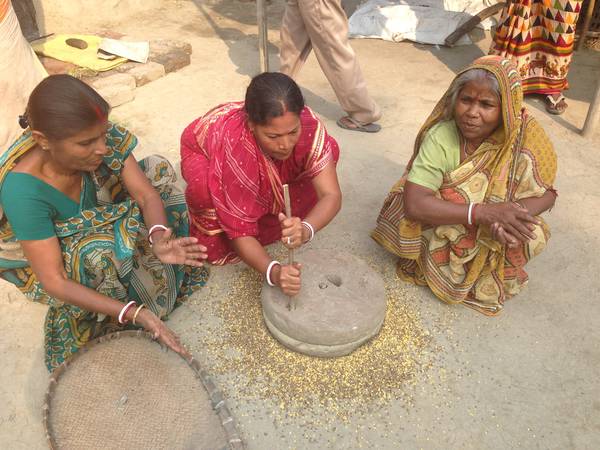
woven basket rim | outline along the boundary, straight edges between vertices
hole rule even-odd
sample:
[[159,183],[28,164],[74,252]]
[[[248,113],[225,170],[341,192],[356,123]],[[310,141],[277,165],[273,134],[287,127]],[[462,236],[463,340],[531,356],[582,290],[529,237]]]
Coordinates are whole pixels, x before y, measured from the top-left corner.
[[[131,330],[117,331],[97,338],[90,341],[77,352],[53,370],[49,377],[48,386],[44,396],[44,401],[42,409],[43,417],[43,422],[47,443],[51,450],[58,450],[50,424],[50,406],[56,386],[67,368],[92,348],[102,343],[124,337],[131,337],[144,338],[154,342],[164,350],[169,348],[154,339],[151,332],[141,330]],[[182,358],[193,371],[208,394],[213,409],[218,416],[224,431],[228,445],[226,448],[233,450],[241,450],[246,448],[239,434],[235,420],[232,415],[221,392],[212,379],[193,356],[188,360],[181,355],[177,355]]]

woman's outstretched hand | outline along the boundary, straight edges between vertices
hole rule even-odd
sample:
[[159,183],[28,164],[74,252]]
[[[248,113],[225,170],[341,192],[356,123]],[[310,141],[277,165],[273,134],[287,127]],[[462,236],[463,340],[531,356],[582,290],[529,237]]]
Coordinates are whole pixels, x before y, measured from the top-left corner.
[[181,355],[187,359],[191,358],[191,354],[187,350],[180,341],[179,337],[171,330],[166,325],[163,321],[152,312],[146,308],[145,308],[140,311],[136,322],[144,327],[143,328],[151,333],[153,337],[173,351]]
[[278,218],[279,219],[282,231],[282,235],[281,242],[289,249],[295,249],[300,247],[303,243],[303,230],[304,228],[301,223],[301,219],[297,217],[293,217],[287,218],[283,213],[279,213]]
[[275,275],[275,284],[279,286],[281,290],[285,295],[294,296],[300,292],[301,286],[301,264],[295,263],[292,265],[283,265],[277,268],[279,269]]
[[515,203],[511,202],[502,202],[504,203],[484,204],[477,205],[476,214],[477,223],[490,226],[493,235],[497,236],[499,243],[505,240],[507,244],[512,242],[515,238],[523,242],[535,239],[536,235],[533,231],[539,222],[537,218],[529,214],[527,209],[522,207]]
[[166,264],[175,264],[199,267],[203,266],[203,261],[207,258],[206,247],[197,244],[198,240],[194,237],[184,237],[171,239],[173,230],[169,228],[155,241],[152,247],[154,253],[160,261]]

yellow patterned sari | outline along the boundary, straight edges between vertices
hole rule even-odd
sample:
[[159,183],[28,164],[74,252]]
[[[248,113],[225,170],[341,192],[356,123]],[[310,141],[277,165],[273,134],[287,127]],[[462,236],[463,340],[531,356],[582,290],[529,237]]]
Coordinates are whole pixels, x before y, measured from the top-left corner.
[[[389,251],[399,256],[397,271],[401,278],[420,285],[427,285],[438,298],[449,303],[461,303],[488,315],[495,315],[501,311],[505,299],[517,294],[529,280],[524,268],[525,264],[544,249],[550,236],[549,228],[543,220],[535,229],[536,239],[510,249],[493,239],[488,226],[447,225],[433,226],[412,221],[405,217],[403,195],[404,185],[413,161],[428,130],[443,119],[449,96],[447,92],[438,103],[417,136],[414,153],[403,176],[394,186],[386,199],[377,221],[377,227],[372,233],[373,239]],[[552,145],[542,128],[522,107],[523,95],[519,75],[510,61],[494,56],[487,56],[479,59],[459,73],[457,77],[471,69],[483,69],[492,73],[498,81],[501,93],[503,124],[454,170],[445,174],[438,195],[441,199],[459,204],[504,202],[540,196],[552,188],[557,168],[556,156]]]

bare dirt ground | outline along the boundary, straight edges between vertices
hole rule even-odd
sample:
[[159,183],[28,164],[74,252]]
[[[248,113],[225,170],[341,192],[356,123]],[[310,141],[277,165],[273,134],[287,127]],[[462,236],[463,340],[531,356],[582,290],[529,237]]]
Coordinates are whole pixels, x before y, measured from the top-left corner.
[[[560,194],[555,208],[547,217],[553,233],[548,249],[527,267],[532,281],[523,293],[507,303],[502,315],[491,319],[466,308],[441,304],[425,289],[408,286],[390,276],[394,261],[368,237],[387,191],[400,176],[409,157],[417,131],[458,70],[488,50],[490,35],[477,34],[477,44],[453,49],[373,40],[352,40],[373,96],[383,109],[382,132],[373,135],[344,131],[334,125],[342,113],[333,93],[312,55],[299,78],[309,104],[323,117],[331,134],[338,138],[342,151],[339,169],[345,205],[337,219],[316,239],[312,246],[346,249],[380,268],[403,297],[398,304],[411,310],[410,319],[430,336],[430,362],[415,370],[412,379],[372,409],[366,400],[352,415],[339,414],[337,402],[310,403],[294,417],[278,404],[277,378],[271,382],[275,395],[254,395],[245,375],[270,367],[271,361],[251,361],[252,370],[218,372],[220,356],[241,351],[242,345],[220,348],[211,342],[223,336],[228,315],[223,313],[223,302],[229,301],[232,283],[240,278],[243,267],[214,268],[208,286],[172,316],[170,322],[200,359],[212,367],[239,423],[240,429],[250,449],[352,449],[356,448],[497,449],[515,448],[600,449],[600,345],[600,284],[598,273],[600,202],[600,130],[588,141],[578,136],[600,69],[600,53],[585,50],[575,55],[569,76],[572,88],[565,93],[570,106],[562,117],[546,115],[541,99],[528,99],[527,104],[554,141],[560,162],[556,185]],[[111,9],[99,6],[75,21],[65,12],[48,11],[56,2],[42,2],[38,9],[45,32],[93,32],[107,27],[138,39],[164,38],[186,40],[194,46],[191,65],[136,90],[136,100],[116,109],[113,114],[141,138],[139,157],[158,152],[177,162],[179,135],[188,123],[218,103],[242,98],[250,76],[259,73],[254,3],[225,0],[202,2],[165,0],[133,12],[125,1]],[[0,284],[0,354],[4,363],[0,368],[0,448],[29,449],[45,447],[41,408],[48,377],[43,364],[43,321],[46,307],[28,303],[12,285]],[[283,0],[274,0],[269,7],[271,64],[277,70],[278,29],[284,6]],[[246,316],[248,305],[240,298],[236,315]],[[262,326],[259,318],[249,328]]]

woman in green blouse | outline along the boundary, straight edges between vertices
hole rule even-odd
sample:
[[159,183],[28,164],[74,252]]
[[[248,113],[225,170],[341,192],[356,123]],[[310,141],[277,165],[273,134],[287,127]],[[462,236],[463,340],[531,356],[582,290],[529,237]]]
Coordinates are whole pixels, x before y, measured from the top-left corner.
[[187,213],[182,192],[174,185],[176,174],[164,158],[152,156],[137,163],[132,153],[138,140],[125,129],[108,121],[109,105],[88,85],[68,75],[53,75],[42,81],[31,94],[25,115],[20,118],[25,131],[0,159],[0,277],[15,284],[29,298],[49,305],[45,326],[46,364],[50,372],[91,339],[115,329],[135,325],[152,332],[156,338],[178,353],[188,355],[176,335],[161,321],[191,292],[205,283],[208,273],[202,265],[206,249],[190,237],[175,238],[188,235]]

